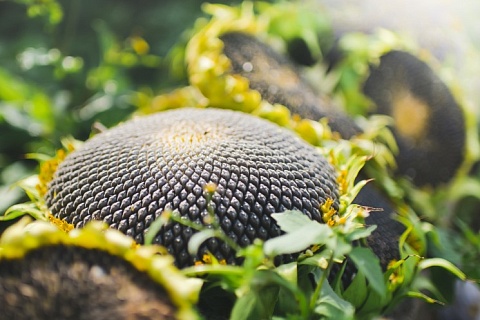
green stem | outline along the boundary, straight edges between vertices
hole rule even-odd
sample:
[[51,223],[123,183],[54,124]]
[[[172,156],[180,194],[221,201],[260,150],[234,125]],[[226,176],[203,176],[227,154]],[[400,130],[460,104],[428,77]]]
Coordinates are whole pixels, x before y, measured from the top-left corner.
[[175,222],[179,223],[183,225],[191,228],[195,230],[200,231],[205,229],[205,226],[187,219],[182,219],[180,214],[177,212],[172,212],[170,217],[169,219]]
[[215,232],[215,236],[222,240],[223,241],[236,252],[239,252],[242,248],[234,241],[224,233],[222,229],[216,229]]
[[245,276],[245,272],[244,268],[238,266],[224,265],[208,265],[204,264],[202,265],[194,266],[186,268],[181,270],[184,275],[192,277],[193,276],[199,276],[203,275],[207,273],[210,275],[214,274],[221,275],[225,275],[232,276],[232,275],[243,278]]
[[214,193],[215,192],[208,192],[207,190],[206,195],[207,209],[208,215],[211,221],[210,225],[211,224],[214,230],[219,230],[220,228],[219,222],[216,217],[214,209],[212,205],[212,200]]
[[[227,236],[221,228],[218,223],[213,223],[211,225],[214,231],[216,237],[223,241],[235,251],[237,252],[242,249],[237,243]],[[181,219],[180,214],[173,212],[170,219],[181,224],[191,228],[195,230],[200,231],[205,230],[206,226],[193,222],[189,220]]]
[[321,293],[321,288],[322,290],[323,285],[331,271],[333,265],[333,261],[334,253],[333,250],[330,258],[330,260],[329,258],[327,269],[323,272],[321,277],[313,294],[310,301],[309,312],[309,317],[310,319],[312,313],[315,308],[317,302]]

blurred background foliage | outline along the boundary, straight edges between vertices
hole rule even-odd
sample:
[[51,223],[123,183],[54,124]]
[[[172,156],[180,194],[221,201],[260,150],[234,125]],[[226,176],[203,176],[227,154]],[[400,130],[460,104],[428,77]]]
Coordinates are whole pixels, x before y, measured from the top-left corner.
[[[30,153],[52,155],[61,145],[62,138],[69,136],[82,140],[87,139],[95,122],[109,127],[128,117],[134,109],[135,99],[139,92],[160,92],[179,84],[180,79],[171,74],[169,67],[172,47],[194,23],[196,18],[202,15],[201,8],[202,0],[141,0],[137,1],[119,0],[9,0],[0,2],[0,213],[12,204],[23,200],[22,189],[11,187],[16,181],[33,173],[37,165]],[[220,3],[239,3],[234,1],[216,1]]]

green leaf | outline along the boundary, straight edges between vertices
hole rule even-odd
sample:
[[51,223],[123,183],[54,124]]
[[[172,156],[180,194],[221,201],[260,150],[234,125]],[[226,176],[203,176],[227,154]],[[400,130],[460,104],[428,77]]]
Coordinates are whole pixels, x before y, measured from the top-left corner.
[[279,285],[269,285],[263,287],[258,291],[256,292],[257,300],[257,314],[259,316],[253,319],[269,319],[272,317],[275,307],[277,300],[278,302],[279,289]]
[[371,234],[377,227],[376,225],[374,225],[364,228],[360,228],[356,229],[348,234],[346,236],[347,241],[351,242],[357,240],[370,236]]
[[344,292],[343,297],[353,305],[357,308],[361,306],[366,300],[368,295],[367,284],[365,276],[362,272],[358,272],[351,283]]
[[451,194],[450,196],[454,199],[460,199],[469,196],[474,197],[478,199],[480,199],[480,181],[475,177],[476,178],[470,177],[464,177],[462,183],[458,183],[455,188],[451,188]]
[[368,281],[371,288],[377,292],[380,296],[386,295],[386,288],[383,275],[378,257],[369,249],[360,247],[354,247],[349,255],[350,259],[354,262],[357,267],[359,271],[363,273]]
[[[298,300],[293,292],[287,288],[281,286],[280,288],[278,296],[278,301],[276,304],[275,314],[280,315],[297,315],[298,319],[302,319],[301,314],[299,310],[300,306]],[[281,319],[286,319],[282,317]]]
[[350,303],[340,298],[333,290],[330,286],[326,280],[322,285],[321,293],[314,310],[316,314],[322,315],[329,319],[347,320],[354,319],[354,315],[355,309]]
[[197,253],[199,248],[206,240],[216,236],[216,234],[215,230],[211,229],[205,229],[197,233],[193,234],[188,243],[188,249],[189,253],[193,255]]
[[272,318],[275,305],[278,299],[279,290],[279,286],[271,286],[263,288],[257,292],[251,291],[236,301],[230,319],[241,320],[245,320],[249,319],[253,320],[262,319],[270,319]]
[[425,259],[419,262],[418,266],[420,270],[424,270],[428,268],[435,267],[440,267],[445,269],[462,280],[466,280],[466,275],[458,268],[450,262],[442,258],[428,258],[430,259]]
[[39,209],[35,203],[23,203],[21,204],[17,204],[12,206],[6,211],[4,215],[0,216],[0,221],[6,221],[14,219],[18,217],[23,216],[28,214],[37,220],[44,220],[44,221],[48,220],[45,212]]
[[419,260],[423,259],[423,257],[419,256],[414,249],[413,249],[407,244],[403,244],[403,251],[402,255],[405,255],[405,258],[399,260],[388,269],[385,273],[384,279],[388,279],[388,278],[397,268],[401,268],[401,272],[404,278],[403,283],[411,283],[415,278],[418,274],[418,270],[417,266]]
[[368,290],[368,296],[366,300],[362,306],[357,310],[357,314],[359,319],[372,319],[376,316],[380,315],[385,308],[392,299],[392,295],[389,291],[386,295],[381,295],[377,293],[377,292],[373,290]]
[[478,234],[468,225],[460,219],[455,219],[455,224],[459,227],[462,232],[463,237],[469,242],[473,245],[477,247],[480,247],[480,233]]
[[310,299],[315,289],[315,285],[320,279],[323,271],[319,268],[314,266],[309,265],[305,265],[299,264],[298,267],[298,273],[297,286],[301,291],[306,298]]
[[442,301],[447,301],[447,300],[436,286],[432,281],[432,280],[428,278],[425,276],[420,276],[416,278],[415,278],[414,282],[411,288],[420,292],[428,292],[430,293],[438,299]]
[[350,253],[352,249],[352,245],[351,242],[347,241],[344,236],[338,236],[334,237],[331,237],[326,244],[328,248],[332,250],[333,252],[333,259],[337,261],[343,261],[346,255]]
[[298,270],[298,265],[295,261],[290,263],[283,264],[274,269],[280,276],[293,284],[297,284]]
[[341,294],[344,290],[343,286],[343,282],[342,278],[345,272],[347,265],[346,263],[341,263],[340,268],[338,272],[337,271],[334,278],[331,282],[331,285],[333,289],[337,294],[341,295]]
[[[264,251],[266,255],[271,256],[282,254],[290,254],[299,252],[306,249],[310,246],[316,244],[324,244],[333,234],[331,228],[324,224],[322,224],[309,220],[309,223],[298,227],[297,229],[286,234],[271,239],[265,242],[264,247]],[[292,219],[296,221],[296,218]]]
[[281,213],[274,213],[270,215],[274,218],[277,223],[282,231],[289,233],[297,230],[301,227],[312,223],[312,220],[308,216],[303,213],[299,211],[293,210],[288,210],[290,211],[285,211]]
[[230,320],[241,320],[254,319],[253,316],[255,316],[255,310],[257,301],[257,297],[254,293],[250,292],[237,300],[230,316]]
[[421,299],[429,303],[434,303],[442,305],[444,305],[444,303],[440,301],[430,297],[423,293],[419,292],[409,291],[407,294],[408,297],[417,298]]
[[320,267],[322,269],[326,269],[328,266],[328,262],[332,257],[332,250],[328,249],[324,250],[320,251],[322,252],[317,253],[312,256],[304,258],[299,260],[298,264],[301,265],[308,265],[316,267]]
[[144,240],[145,245],[150,245],[152,244],[154,239],[160,230],[168,221],[168,216],[170,216],[169,212],[164,212],[152,222],[147,231],[145,234],[145,242]]
[[[271,319],[273,315],[277,302],[279,301],[281,289],[283,290],[282,294],[286,294],[292,298],[294,302],[298,302],[297,295],[298,295],[298,291],[294,285],[280,276],[276,272],[261,270],[256,272],[251,280],[248,284],[249,291],[244,295],[238,299],[234,306],[230,319],[243,320],[249,319],[253,320],[260,319]],[[297,307],[294,303],[293,308]]]

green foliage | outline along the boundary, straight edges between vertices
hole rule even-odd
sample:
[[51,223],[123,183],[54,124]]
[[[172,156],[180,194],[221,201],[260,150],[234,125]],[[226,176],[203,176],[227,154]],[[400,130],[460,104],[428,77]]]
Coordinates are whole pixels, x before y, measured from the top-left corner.
[[44,17],[51,26],[53,26],[61,22],[63,15],[63,11],[60,5],[57,1],[53,0],[13,0],[17,3],[24,4],[27,8],[27,12],[28,16],[33,18],[36,17]]
[[168,62],[164,57],[185,29],[189,28],[201,13],[199,0],[182,1],[164,1],[146,0],[140,5],[127,1],[59,0],[12,0],[0,2],[0,104],[0,212],[2,213],[12,204],[26,199],[18,188],[14,187],[15,182],[32,174],[36,168],[36,162],[25,158],[26,154],[34,152],[52,155],[61,145],[61,138],[71,136],[84,141],[98,123],[105,127],[110,127],[129,117],[134,109],[134,99],[147,87],[156,91],[170,86],[178,80],[169,77]]
[[339,66],[335,68],[334,75],[338,80],[334,91],[341,99],[348,112],[353,115],[365,115],[371,103],[368,99],[362,92],[361,84],[365,81],[368,74],[370,65],[378,64],[381,56],[391,50],[405,50],[409,51],[414,50],[414,45],[412,40],[402,37],[391,31],[384,29],[379,29],[373,36],[362,33],[349,33],[340,39],[339,48],[345,53],[345,58],[342,59]]

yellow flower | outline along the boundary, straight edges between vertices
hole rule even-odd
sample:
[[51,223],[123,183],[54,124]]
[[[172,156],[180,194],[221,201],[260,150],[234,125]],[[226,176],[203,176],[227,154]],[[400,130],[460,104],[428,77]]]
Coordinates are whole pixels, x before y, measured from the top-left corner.
[[210,182],[205,185],[205,191],[210,194],[216,193],[215,192],[217,189],[217,185],[214,183]]
[[148,53],[150,48],[149,45],[146,40],[139,36],[134,36],[130,38],[130,44],[133,49],[136,53],[140,55],[144,55]]
[[59,219],[55,217],[50,213],[49,212],[48,217],[49,221],[53,224],[55,225],[61,230],[65,232],[68,232],[75,228],[74,227],[73,225],[65,221],[66,220]]
[[55,156],[48,160],[41,163],[40,167],[40,171],[38,175],[38,182],[35,187],[39,194],[42,199],[45,196],[48,190],[47,188],[48,184],[52,179],[60,163],[63,162],[67,155],[75,149],[74,141],[65,143],[65,148],[57,150]]

